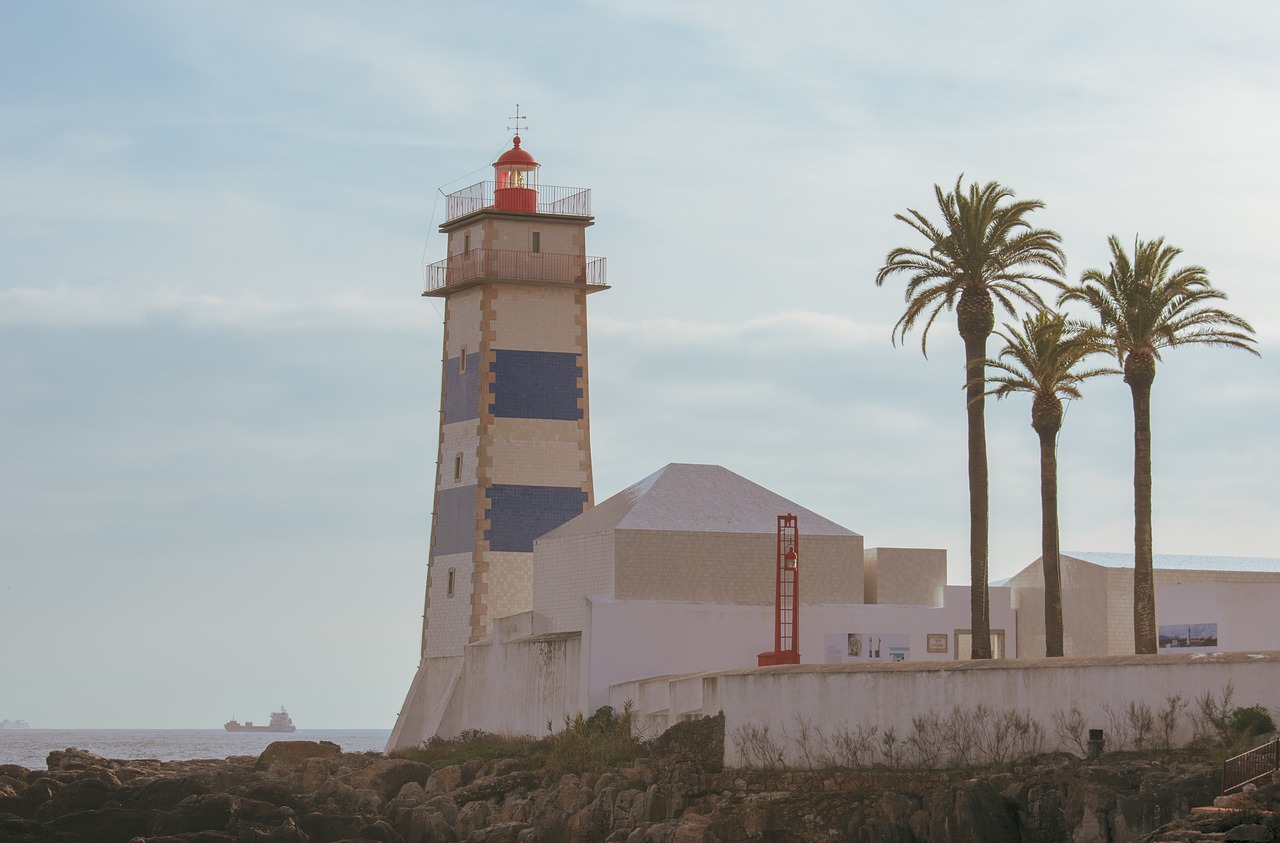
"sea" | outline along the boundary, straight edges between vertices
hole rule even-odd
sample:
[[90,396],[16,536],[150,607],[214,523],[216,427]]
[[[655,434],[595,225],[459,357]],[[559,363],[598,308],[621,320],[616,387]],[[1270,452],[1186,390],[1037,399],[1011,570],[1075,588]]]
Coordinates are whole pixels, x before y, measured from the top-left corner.
[[235,755],[258,755],[271,743],[278,740],[331,741],[347,752],[382,751],[390,737],[390,729],[300,729],[292,733],[230,732],[223,729],[73,729],[67,730],[31,728],[27,729],[0,729],[0,764],[17,764],[30,769],[47,769],[46,758],[51,751],[74,747],[113,759],[154,759],[162,761],[205,759],[219,759]]

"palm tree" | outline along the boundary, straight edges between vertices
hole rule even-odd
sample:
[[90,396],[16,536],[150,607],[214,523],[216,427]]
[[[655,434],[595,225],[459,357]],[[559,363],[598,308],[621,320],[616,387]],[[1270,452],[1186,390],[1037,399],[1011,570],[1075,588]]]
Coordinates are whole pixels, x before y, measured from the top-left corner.
[[1079,385],[1086,379],[1105,374],[1120,374],[1116,368],[1081,369],[1080,364],[1089,356],[1106,351],[1105,335],[1100,329],[1050,311],[1042,311],[1023,317],[1021,327],[1005,324],[1005,332],[996,332],[1006,343],[998,358],[986,362],[999,373],[987,376],[987,394],[1002,398],[1017,393],[1032,394],[1031,425],[1039,437],[1042,520],[1042,566],[1045,585],[1045,628],[1047,657],[1061,657],[1064,653],[1064,639],[1060,566],[1056,441],[1064,418],[1063,398],[1080,399]]
[[1032,228],[1026,217],[1044,204],[1035,200],[1013,201],[1013,190],[994,182],[962,189],[962,174],[950,193],[935,184],[935,195],[943,221],[937,226],[916,210],[894,215],[928,240],[926,248],[897,247],[889,252],[875,279],[878,287],[893,274],[906,273],[905,311],[894,327],[894,344],[923,318],[922,351],[927,355],[927,333],[942,310],[954,310],[965,351],[970,509],[971,624],[972,658],[991,658],[988,583],[988,477],[985,430],[983,377],[987,338],[994,328],[995,302],[1012,314],[1018,301],[1043,310],[1043,303],[1031,282],[1044,282],[1059,287],[1065,260],[1056,231]]
[[1058,302],[1082,301],[1095,311],[1131,391],[1134,417],[1134,499],[1135,527],[1134,614],[1135,652],[1140,654],[1157,652],[1157,636],[1152,555],[1150,394],[1161,350],[1191,343],[1239,348],[1257,355],[1253,329],[1245,320],[1214,305],[1227,296],[1210,284],[1205,268],[1194,265],[1170,269],[1181,250],[1165,244],[1163,238],[1147,241],[1136,238],[1132,259],[1115,236],[1108,238],[1113,259],[1107,272],[1092,268],[1082,274],[1079,285],[1063,291]]

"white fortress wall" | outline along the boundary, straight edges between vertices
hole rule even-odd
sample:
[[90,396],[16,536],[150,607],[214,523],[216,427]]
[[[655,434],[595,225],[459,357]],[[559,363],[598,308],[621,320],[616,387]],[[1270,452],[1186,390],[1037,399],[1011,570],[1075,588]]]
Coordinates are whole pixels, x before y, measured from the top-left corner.
[[[583,638],[585,714],[607,703],[620,710],[625,697],[615,700],[608,689],[619,683],[653,676],[756,667],[758,654],[774,649],[774,606],[626,600],[597,596],[587,598]],[[970,624],[969,589],[963,585],[945,587],[942,606],[917,606],[861,604],[833,605],[802,604],[799,619],[799,648],[803,664],[823,664],[833,659],[891,662],[894,651],[906,646],[905,661],[943,661],[955,659],[956,630],[967,630]],[[991,628],[1006,630],[1010,657],[1016,654],[1008,588],[991,588]],[[945,636],[946,651],[928,653],[928,636]],[[860,644],[870,652],[849,656],[849,634],[859,635]],[[841,652],[831,652],[831,644],[838,643]]]
[[1114,749],[1114,716],[1130,703],[1145,704],[1156,712],[1175,694],[1191,705],[1179,718],[1174,744],[1183,744],[1192,736],[1195,700],[1208,692],[1219,697],[1230,686],[1233,690],[1232,706],[1264,705],[1276,716],[1274,689],[1280,685],[1280,650],[1268,652],[953,662],[924,662],[882,665],[798,665],[694,675],[619,684],[610,689],[610,703],[619,708],[627,698],[665,707],[674,715],[639,709],[640,722],[654,735],[682,717],[724,712],[726,719],[725,765],[740,766],[746,763],[733,736],[767,726],[789,766],[802,766],[802,754],[796,739],[802,724],[827,736],[859,728],[893,729],[903,742],[913,731],[912,719],[933,712],[945,716],[954,707],[971,710],[984,705],[992,718],[1007,710],[1029,714],[1045,728],[1045,750],[1073,748],[1059,743],[1052,719],[1054,713],[1080,709],[1087,729],[1103,729]]
[[459,719],[442,724],[441,734],[448,737],[473,728],[500,734],[540,736],[546,734],[548,721],[556,731],[562,728],[565,716],[572,716],[579,711],[579,673],[581,634],[576,632],[538,634],[534,632],[532,611],[496,620],[494,637],[467,646],[458,702]]

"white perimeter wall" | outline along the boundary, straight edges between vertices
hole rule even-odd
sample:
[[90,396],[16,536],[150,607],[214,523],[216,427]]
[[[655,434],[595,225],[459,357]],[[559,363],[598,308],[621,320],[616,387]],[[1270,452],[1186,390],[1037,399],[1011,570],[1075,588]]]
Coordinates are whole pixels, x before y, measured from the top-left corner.
[[[610,703],[619,708],[627,698],[640,702],[640,722],[658,732],[679,718],[723,711],[726,717],[726,765],[744,765],[732,738],[739,729],[768,726],[780,743],[788,766],[801,766],[797,744],[784,736],[797,734],[801,720],[828,735],[860,726],[895,729],[901,739],[911,734],[913,718],[934,710],[944,715],[954,706],[970,709],[982,704],[995,712],[1012,709],[1029,713],[1045,727],[1048,750],[1056,744],[1052,713],[1078,707],[1084,715],[1087,728],[1109,729],[1108,707],[1114,712],[1131,702],[1148,704],[1155,711],[1173,694],[1191,702],[1207,691],[1219,696],[1230,683],[1234,690],[1232,706],[1264,705],[1276,716],[1275,689],[1280,686],[1280,652],[1195,654],[878,665],[802,665],[708,674],[622,684],[610,689]],[[1184,715],[1174,741],[1181,744],[1191,737],[1191,720]],[[664,706],[680,714],[667,719],[650,714]]]
[[[579,706],[587,715],[606,703],[620,709],[620,701],[610,701],[609,687],[618,683],[655,676],[756,667],[758,653],[774,650],[774,606],[615,600],[599,596],[586,598],[580,685],[585,694]],[[962,586],[945,587],[942,606],[846,605],[802,605],[799,619],[801,664],[821,664],[826,662],[825,634],[869,633],[910,635],[910,661],[945,661],[954,659],[954,632],[970,626],[969,588]],[[1015,656],[1014,618],[1008,588],[990,588],[992,629],[1005,629],[1009,657]],[[946,634],[947,653],[926,653],[927,634]]]

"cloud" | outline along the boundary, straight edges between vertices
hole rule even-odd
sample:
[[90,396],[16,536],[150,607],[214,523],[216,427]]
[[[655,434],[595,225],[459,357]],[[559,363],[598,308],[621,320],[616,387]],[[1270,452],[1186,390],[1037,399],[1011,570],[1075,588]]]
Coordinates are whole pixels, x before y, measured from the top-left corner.
[[605,316],[593,322],[593,333],[598,337],[646,346],[655,349],[669,348],[673,343],[690,350],[711,347],[752,349],[764,353],[778,350],[817,346],[829,350],[840,348],[854,349],[885,340],[884,326],[865,324],[841,315],[788,309],[775,314],[762,315],[735,322],[717,322],[672,318],[655,318],[628,320]]
[[122,290],[106,286],[75,286],[63,283],[47,288],[17,288],[0,291],[0,325],[62,328],[101,325],[140,325],[150,322],[176,322],[198,328],[230,328],[253,331],[335,328],[388,331],[429,331],[439,319],[429,308],[406,306],[405,300],[376,298],[354,291],[345,291],[306,301],[282,300],[249,295],[227,296],[193,294],[175,290]]

